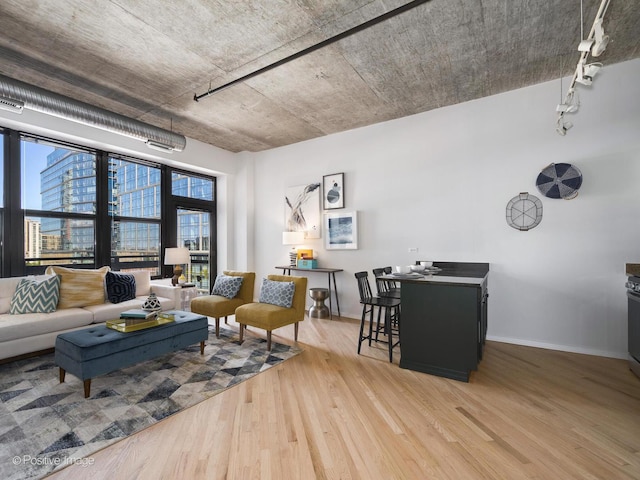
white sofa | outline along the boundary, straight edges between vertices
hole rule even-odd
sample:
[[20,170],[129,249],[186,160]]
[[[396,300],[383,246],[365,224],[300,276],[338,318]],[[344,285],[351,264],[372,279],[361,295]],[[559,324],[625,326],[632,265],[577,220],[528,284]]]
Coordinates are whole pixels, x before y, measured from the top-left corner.
[[172,286],[151,282],[148,271],[128,272],[134,275],[136,286],[136,298],[115,304],[106,300],[103,304],[74,308],[59,309],[51,313],[29,313],[14,315],[9,313],[11,300],[18,285],[23,277],[0,278],[0,360],[53,348],[58,334],[83,328],[92,324],[101,323],[107,320],[119,318],[120,313],[126,310],[140,308],[151,292],[154,292],[160,301],[163,310],[173,309],[180,306],[180,289]]

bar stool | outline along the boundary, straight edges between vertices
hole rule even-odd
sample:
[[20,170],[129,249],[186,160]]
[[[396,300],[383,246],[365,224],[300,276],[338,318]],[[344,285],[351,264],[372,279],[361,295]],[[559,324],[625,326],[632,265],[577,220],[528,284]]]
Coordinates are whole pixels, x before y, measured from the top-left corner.
[[[375,340],[378,341],[378,333],[382,329],[387,338],[389,357],[389,361],[392,362],[392,351],[395,346],[399,344],[399,338],[394,344],[393,339],[393,333],[398,333],[399,323],[399,315],[400,299],[397,298],[373,296],[368,279],[368,273],[364,271],[355,273],[358,284],[358,288],[360,297],[360,302],[363,306],[359,336],[358,349],[357,351],[360,355],[361,348],[361,344],[364,340],[368,340],[370,347],[373,336],[374,311],[377,306],[378,310],[377,326],[375,330],[376,336]],[[369,334],[364,336],[364,326],[366,319],[368,313],[369,317]],[[396,316],[398,328],[393,329],[391,323],[392,316]],[[384,325],[381,329],[380,322],[380,318],[384,312]]]

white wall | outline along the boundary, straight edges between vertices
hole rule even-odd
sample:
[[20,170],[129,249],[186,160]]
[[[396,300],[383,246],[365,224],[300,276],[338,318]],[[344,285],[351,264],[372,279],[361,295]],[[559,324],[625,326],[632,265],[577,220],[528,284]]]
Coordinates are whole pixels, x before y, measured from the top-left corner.
[[[346,210],[359,211],[359,250],[325,251],[320,239],[307,242],[317,252],[321,266],[345,269],[338,277],[342,315],[359,318],[360,312],[354,272],[388,265],[407,264],[420,259],[490,262],[489,339],[616,357],[626,356],[626,308],[624,262],[640,261],[640,81],[640,60],[604,67],[591,88],[579,87],[583,107],[571,118],[576,126],[563,138],[555,132],[555,107],[561,98],[559,80],[409,117],[246,156],[255,160],[255,269],[259,278],[275,271],[273,266],[286,264],[288,247],[281,244],[281,233],[284,229],[284,194],[286,187],[321,181],[323,175],[345,171]],[[534,181],[541,170],[551,162],[575,164],[583,173],[583,185],[576,200],[549,200],[537,191]],[[537,195],[544,204],[543,222],[531,231],[521,232],[507,226],[504,209],[510,198],[524,191]],[[310,286],[326,286],[325,275],[309,274]],[[418,247],[419,254],[408,253],[409,247]]]

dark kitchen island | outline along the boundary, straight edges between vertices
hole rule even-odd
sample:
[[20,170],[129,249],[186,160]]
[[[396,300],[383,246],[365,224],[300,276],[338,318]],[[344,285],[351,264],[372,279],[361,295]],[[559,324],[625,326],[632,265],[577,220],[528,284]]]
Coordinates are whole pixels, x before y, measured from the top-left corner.
[[482,357],[487,328],[487,291],[489,263],[434,262],[433,266],[441,269],[436,273],[414,278],[410,275],[389,275],[384,277],[401,283],[400,367],[462,381],[468,382],[471,371],[476,370]]

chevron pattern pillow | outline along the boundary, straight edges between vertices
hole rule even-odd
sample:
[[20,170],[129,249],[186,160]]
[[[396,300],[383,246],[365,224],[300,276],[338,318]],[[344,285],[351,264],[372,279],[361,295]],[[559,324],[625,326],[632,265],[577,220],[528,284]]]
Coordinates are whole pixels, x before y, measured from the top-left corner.
[[136,284],[134,275],[121,273],[107,272],[105,278],[107,297],[110,302],[115,304],[134,299],[136,298]]
[[60,278],[56,275],[43,280],[22,279],[18,285],[14,294],[11,300],[10,309],[10,314],[41,313],[50,313],[56,310],[59,297],[60,283]]

